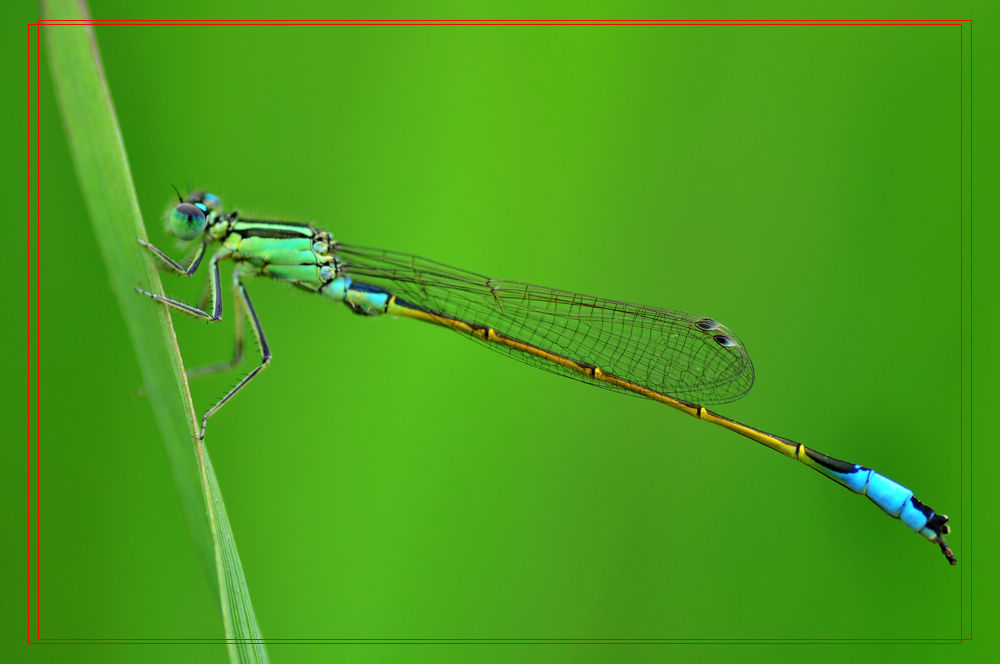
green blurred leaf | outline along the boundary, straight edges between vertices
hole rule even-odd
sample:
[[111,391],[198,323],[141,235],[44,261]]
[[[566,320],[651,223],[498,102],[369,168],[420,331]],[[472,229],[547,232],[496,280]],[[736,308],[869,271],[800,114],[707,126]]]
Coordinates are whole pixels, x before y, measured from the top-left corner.
[[[158,273],[135,239],[146,237],[119,127],[91,28],[84,24],[47,24],[46,34],[54,83],[75,168],[100,250],[108,271],[109,285],[118,300],[140,365],[187,517],[205,567],[218,585],[226,639],[261,639],[221,493],[206,449],[196,442],[197,422],[171,320],[165,308],[135,294],[134,287],[141,278],[152,292],[162,292]],[[71,0],[49,0],[42,3],[44,19],[88,19],[85,3]],[[229,644],[230,660],[236,662],[267,662],[263,644]]]

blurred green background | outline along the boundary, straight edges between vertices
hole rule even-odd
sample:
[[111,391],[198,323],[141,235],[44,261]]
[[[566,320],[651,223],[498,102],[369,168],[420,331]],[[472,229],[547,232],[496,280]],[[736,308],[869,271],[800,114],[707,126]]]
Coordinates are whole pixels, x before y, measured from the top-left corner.
[[[719,411],[895,477],[953,520],[955,553],[968,563],[968,523],[959,512],[959,405],[958,27],[143,27],[109,26],[95,28],[151,240],[173,248],[161,222],[176,187],[209,188],[248,216],[316,222],[346,241],[408,251],[493,275],[711,315],[733,328],[750,349],[759,377],[750,396]],[[442,330],[408,321],[365,319],[280,283],[249,284],[276,358],[268,372],[213,419],[207,436],[265,638],[955,638],[960,636],[960,575],[929,544],[863,500],[751,442],[653,403],[588,388],[501,358]],[[40,244],[41,636],[49,638],[213,638],[223,634],[214,593],[199,565],[148,403],[133,395],[142,381],[104,274],[68,155],[42,51],[40,102]],[[271,647],[272,661],[512,656],[481,649],[307,648]],[[229,357],[233,328],[174,317],[188,367]],[[204,410],[238,378],[235,374],[193,382],[196,408]],[[537,652],[547,658],[602,661],[623,651],[583,648]],[[233,16],[222,4],[180,3],[163,16]],[[136,661],[134,649],[77,650],[83,661]],[[376,12],[318,4],[300,15],[374,17]],[[195,301],[203,284],[167,277],[167,292]],[[94,18],[128,16],[130,3],[92,1]],[[878,651],[906,662],[950,652],[904,647]],[[220,645],[184,649],[189,661],[222,661]],[[176,661],[177,648],[144,649],[143,661]],[[64,662],[65,650],[35,648],[33,660]],[[276,17],[269,3],[249,3],[240,15]],[[705,647],[688,658],[728,660],[726,649]],[[427,15],[397,4],[378,16]],[[438,15],[480,15],[458,4]],[[847,653],[810,649],[817,661]],[[24,501],[22,474],[10,500]],[[571,5],[548,16],[581,16]],[[763,646],[750,656],[775,659]]]

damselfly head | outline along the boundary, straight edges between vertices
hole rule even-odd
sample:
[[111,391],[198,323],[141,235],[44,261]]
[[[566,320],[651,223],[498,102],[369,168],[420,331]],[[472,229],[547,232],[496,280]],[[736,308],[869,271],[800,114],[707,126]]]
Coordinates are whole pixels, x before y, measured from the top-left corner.
[[200,205],[207,211],[220,209],[221,203],[220,198],[209,192],[199,190],[193,192],[188,195],[184,202]]

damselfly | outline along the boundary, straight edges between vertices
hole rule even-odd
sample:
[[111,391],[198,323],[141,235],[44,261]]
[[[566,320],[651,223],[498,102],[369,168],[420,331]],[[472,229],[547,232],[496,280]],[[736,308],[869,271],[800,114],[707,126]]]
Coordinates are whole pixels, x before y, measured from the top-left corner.
[[938,546],[951,564],[957,563],[943,536],[949,532],[948,518],[916,499],[910,490],[871,469],[830,457],[797,442],[762,431],[713,412],[704,407],[736,400],[748,392],[754,381],[754,368],[741,341],[725,326],[710,318],[677,311],[615,301],[525,283],[498,280],[413,255],[336,242],[329,232],[304,223],[242,219],[236,210],[225,214],[217,197],[202,191],[181,199],[169,215],[169,231],[182,241],[198,241],[198,247],[185,267],[146,241],[138,241],[164,262],[164,266],[186,276],[194,275],[211,245],[220,244],[209,259],[209,283],[205,301],[197,307],[137,288],[138,292],[200,319],[219,322],[223,313],[219,263],[227,258],[235,263],[232,285],[236,310],[236,342],[233,359],[189,374],[221,370],[237,365],[243,355],[243,314],[249,319],[261,352],[261,362],[203,415],[199,437],[203,440],[208,419],[270,364],[272,353],[243,281],[249,276],[267,276],[346,304],[355,313],[367,316],[390,315],[411,318],[449,328],[526,363],[593,385],[658,401],[695,417],[725,427],[800,462],[868,499]]

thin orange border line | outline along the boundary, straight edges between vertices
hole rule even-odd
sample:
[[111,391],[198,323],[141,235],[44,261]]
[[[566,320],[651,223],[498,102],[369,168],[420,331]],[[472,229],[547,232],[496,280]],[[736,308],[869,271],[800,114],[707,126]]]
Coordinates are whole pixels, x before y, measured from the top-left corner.
[[[424,639],[402,638],[341,639],[331,638],[194,639],[41,638],[40,633],[40,263],[40,28],[44,25],[184,25],[232,26],[275,25],[377,26],[438,25],[470,26],[477,25],[511,26],[542,25],[590,26],[761,25],[820,25],[927,26],[956,25],[960,27],[960,217],[960,299],[959,343],[960,359],[960,408],[959,431],[960,454],[959,503],[963,526],[961,538],[963,557],[961,570],[968,570],[970,613],[972,588],[970,559],[971,537],[965,512],[964,458],[965,388],[965,205],[965,59],[964,31],[969,28],[969,143],[968,156],[971,174],[971,19],[336,19],[245,19],[41,19],[29,25],[29,64],[31,60],[31,29],[35,27],[35,189],[35,320],[36,324],[35,421],[35,641],[31,640],[29,627],[29,644],[304,644],[704,644],[932,644],[960,644],[973,638],[965,636],[964,585],[960,570],[959,596],[960,604],[960,636],[956,638],[870,639],[866,638],[764,639],[740,638],[640,638],[606,639],[430,638]],[[29,208],[31,199],[30,166],[31,76],[29,76]],[[969,182],[969,239],[971,252],[971,176]],[[29,454],[29,499],[30,503],[31,459]],[[971,259],[970,255],[970,301],[971,305]],[[29,591],[29,624],[31,616]],[[971,363],[968,378],[971,382]],[[29,565],[31,548],[29,539]]]

